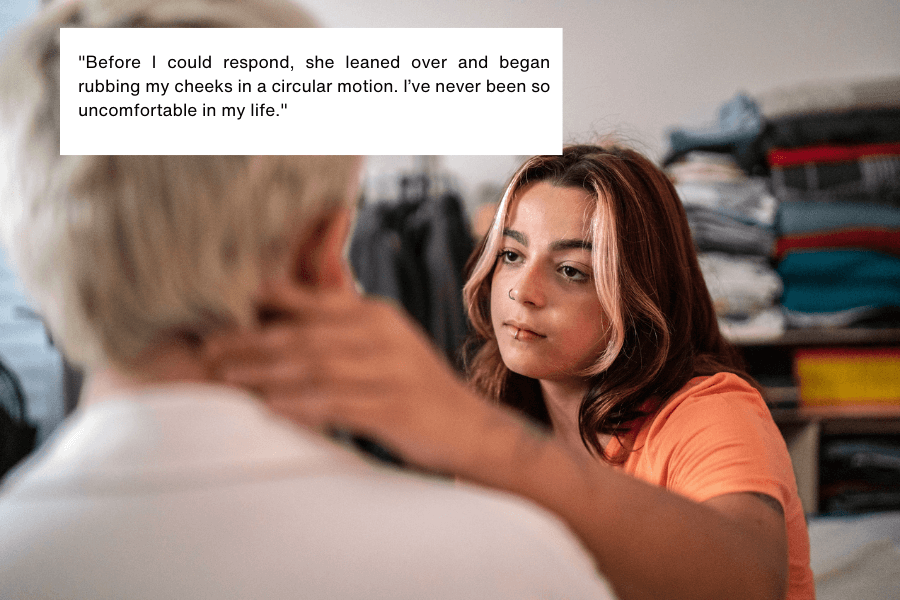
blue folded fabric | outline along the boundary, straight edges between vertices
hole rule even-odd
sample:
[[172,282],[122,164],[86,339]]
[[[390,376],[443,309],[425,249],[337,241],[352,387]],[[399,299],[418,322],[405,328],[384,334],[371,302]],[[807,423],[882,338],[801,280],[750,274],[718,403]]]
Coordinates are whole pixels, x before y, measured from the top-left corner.
[[900,306],[900,257],[864,250],[838,250],[834,251],[807,251],[790,253],[776,266],[784,284],[782,303],[787,310],[811,313],[835,312],[864,307],[878,308]]
[[690,150],[717,147],[733,147],[740,148],[752,144],[757,138],[762,130],[762,116],[756,102],[745,94],[739,94],[720,107],[717,123],[709,128],[695,129],[674,129],[669,134],[670,144],[672,153],[678,153]]
[[781,301],[783,306],[790,311],[810,313],[831,313],[861,308],[877,308],[900,307],[900,284],[883,283],[879,284],[858,284],[854,285],[838,284],[790,284],[786,282]]
[[900,257],[875,251],[850,249],[844,250],[790,252],[779,263],[776,270],[786,283],[830,283],[847,286],[859,283],[868,283],[872,284],[891,283],[900,289]]
[[782,202],[779,206],[779,210],[776,222],[776,230],[779,235],[816,232],[823,232],[865,226],[876,226],[900,230],[900,207],[863,203],[854,203]]

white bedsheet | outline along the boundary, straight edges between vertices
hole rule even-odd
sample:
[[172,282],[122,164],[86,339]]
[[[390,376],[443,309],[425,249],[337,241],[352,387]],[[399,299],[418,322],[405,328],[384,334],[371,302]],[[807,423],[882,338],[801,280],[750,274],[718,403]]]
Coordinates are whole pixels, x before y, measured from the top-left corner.
[[811,549],[811,564],[815,577],[818,600],[900,600],[900,512],[884,512],[856,516],[811,518],[809,522]]

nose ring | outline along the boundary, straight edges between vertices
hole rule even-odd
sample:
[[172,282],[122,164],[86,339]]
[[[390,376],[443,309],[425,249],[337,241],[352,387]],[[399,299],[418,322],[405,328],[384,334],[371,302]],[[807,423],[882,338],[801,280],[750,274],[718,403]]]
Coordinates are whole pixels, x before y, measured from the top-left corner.
[[515,301],[515,298],[513,298],[512,293],[512,289],[510,289],[508,293],[508,298],[514,301]]

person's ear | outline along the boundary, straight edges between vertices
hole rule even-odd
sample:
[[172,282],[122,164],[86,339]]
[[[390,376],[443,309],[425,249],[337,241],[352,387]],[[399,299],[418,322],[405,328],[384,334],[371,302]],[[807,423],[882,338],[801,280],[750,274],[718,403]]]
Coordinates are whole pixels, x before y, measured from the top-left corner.
[[352,277],[344,257],[344,251],[353,221],[353,211],[348,208],[336,208],[326,213],[299,237],[292,249],[292,277],[299,284],[305,286],[331,288],[347,286],[352,284]]

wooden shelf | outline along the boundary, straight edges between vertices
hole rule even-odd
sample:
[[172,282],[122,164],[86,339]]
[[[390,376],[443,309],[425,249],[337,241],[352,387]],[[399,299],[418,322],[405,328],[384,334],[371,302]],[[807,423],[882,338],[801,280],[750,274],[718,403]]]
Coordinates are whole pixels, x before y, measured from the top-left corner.
[[[774,407],[778,407],[786,405],[795,406],[799,405],[799,391],[797,387],[793,386],[767,386],[763,388],[763,395],[769,405]],[[774,410],[798,410],[794,408],[780,409],[773,409],[773,417],[775,414]]]
[[892,405],[816,407],[784,408],[771,408],[773,419],[779,426],[800,425],[811,423],[819,423],[821,433],[832,435],[857,434],[870,435],[900,435],[900,404]]
[[764,386],[763,394],[770,405],[771,413],[785,440],[794,468],[799,494],[806,513],[818,513],[820,498],[819,482],[820,448],[824,437],[845,435],[900,436],[900,402],[871,405],[802,406],[798,388],[790,383],[793,379],[794,350],[799,348],[880,347],[900,347],[900,328],[821,328],[815,329],[789,330],[777,338],[765,340],[731,340],[743,352],[750,374],[780,385]]
[[760,340],[745,340],[736,339],[731,342],[740,348],[753,347],[798,347],[821,346],[896,345],[900,344],[900,328],[813,328],[807,329],[788,330],[777,338]]

